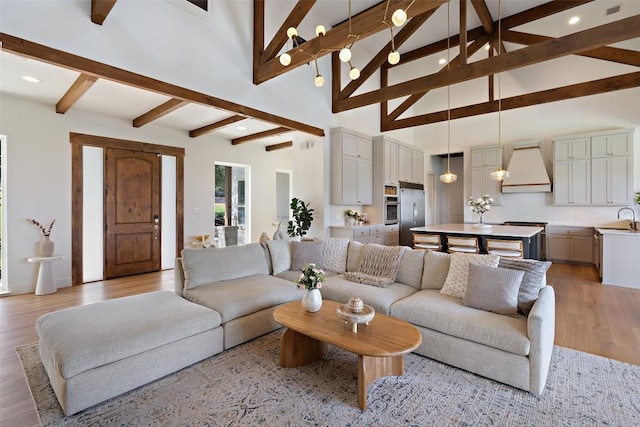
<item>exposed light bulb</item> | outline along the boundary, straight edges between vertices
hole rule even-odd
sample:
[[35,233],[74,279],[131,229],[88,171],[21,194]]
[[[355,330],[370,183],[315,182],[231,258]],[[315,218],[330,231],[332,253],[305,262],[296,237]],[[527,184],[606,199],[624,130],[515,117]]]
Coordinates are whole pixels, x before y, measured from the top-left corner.
[[280,55],[279,59],[280,63],[284,66],[288,66],[291,62],[291,57],[288,53],[284,53]]
[[314,83],[316,87],[323,87],[325,83],[325,80],[323,76],[319,75],[317,75],[314,80]]
[[347,47],[345,47],[341,49],[339,53],[339,57],[342,62],[349,62],[352,56],[351,50]]
[[398,27],[403,25],[406,21],[407,20],[407,16],[406,12],[402,9],[397,9],[392,15],[391,19],[394,24],[394,25]]
[[502,181],[507,177],[509,176],[509,172],[501,168],[501,169],[493,171],[490,174],[491,179],[498,181]]
[[444,183],[452,183],[456,181],[458,176],[449,171],[447,171],[447,173],[440,175],[440,181]]
[[296,28],[294,27],[289,27],[287,30],[287,35],[289,39],[291,39],[298,36],[298,33]]
[[394,65],[398,64],[400,60],[400,53],[397,51],[393,51],[388,54],[388,60],[389,64]]
[[360,71],[358,68],[354,67],[352,67],[349,72],[349,77],[350,75],[351,80],[355,80],[359,78],[360,76]]
[[326,30],[324,26],[322,25],[318,25],[315,30],[316,32],[316,36],[323,36],[326,34]]

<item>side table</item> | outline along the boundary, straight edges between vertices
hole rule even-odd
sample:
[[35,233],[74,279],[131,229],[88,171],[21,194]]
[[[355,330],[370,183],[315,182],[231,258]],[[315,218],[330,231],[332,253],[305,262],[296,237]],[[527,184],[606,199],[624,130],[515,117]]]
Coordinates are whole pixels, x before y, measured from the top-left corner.
[[46,257],[33,257],[26,259],[30,263],[39,263],[38,278],[37,276],[35,295],[44,295],[54,293],[57,291],[53,273],[52,262],[64,259],[65,256],[57,255]]

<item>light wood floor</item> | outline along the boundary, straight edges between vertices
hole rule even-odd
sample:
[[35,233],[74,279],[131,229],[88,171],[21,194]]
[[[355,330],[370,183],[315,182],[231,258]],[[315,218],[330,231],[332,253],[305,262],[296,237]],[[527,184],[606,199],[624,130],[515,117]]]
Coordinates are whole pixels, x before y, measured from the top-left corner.
[[[556,290],[556,333],[555,344],[635,364],[640,366],[640,290],[599,285],[595,268],[555,263],[548,272],[548,281]],[[7,427],[17,426],[22,427],[39,425],[35,410],[19,360],[15,351],[16,346],[35,342],[38,338],[34,328],[35,320],[42,314],[60,309],[118,297],[162,289],[173,290],[173,270],[87,284],[77,287],[60,289],[57,293],[45,296],[23,295],[0,298],[0,403],[0,425]]]

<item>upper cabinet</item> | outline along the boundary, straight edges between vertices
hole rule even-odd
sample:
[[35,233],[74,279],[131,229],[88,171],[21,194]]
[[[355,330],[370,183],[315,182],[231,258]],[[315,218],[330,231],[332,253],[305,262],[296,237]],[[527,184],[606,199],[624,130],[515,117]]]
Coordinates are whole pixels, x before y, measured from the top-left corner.
[[554,140],[554,205],[628,205],[633,203],[633,133],[629,130],[622,131],[602,132],[590,135],[583,135],[579,137]]
[[424,182],[424,152],[416,148],[403,145],[399,145],[398,154],[398,171],[399,181],[409,182],[423,184]]
[[370,205],[372,201],[372,172],[373,168],[372,161],[373,157],[372,142],[371,138],[346,129],[336,128],[331,130],[331,203],[335,205]]
[[[399,175],[399,170],[398,166],[399,162],[399,144],[393,141],[385,140],[383,137],[381,144],[383,144],[383,152],[384,154],[381,160],[384,177],[384,185],[394,186],[398,187]],[[377,143],[376,140],[374,137],[374,143]]]
[[501,182],[491,179],[490,173],[501,167],[502,163],[502,148],[499,146],[492,146],[490,147],[477,148],[471,150],[471,194],[475,199],[484,195],[488,195],[494,199],[494,205],[502,205]]

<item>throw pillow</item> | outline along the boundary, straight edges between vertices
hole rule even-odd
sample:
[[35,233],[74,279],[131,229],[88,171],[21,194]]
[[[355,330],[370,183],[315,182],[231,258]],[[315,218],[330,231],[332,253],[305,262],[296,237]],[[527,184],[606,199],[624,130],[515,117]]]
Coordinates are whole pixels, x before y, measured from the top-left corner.
[[524,275],[523,271],[489,267],[470,263],[468,266],[468,285],[463,300],[463,305],[500,314],[512,315],[517,313],[518,305],[518,291]]
[[324,241],[303,241],[299,242],[293,241],[291,244],[291,270],[301,270],[306,265],[313,262],[319,268],[323,268],[323,253]]
[[453,253],[451,257],[451,262],[447,277],[441,291],[442,294],[461,299],[463,298],[466,290],[468,279],[468,266],[470,262],[491,267],[497,267],[500,257],[492,255],[457,253]]
[[360,260],[360,264],[357,272],[346,272],[344,275],[345,279],[356,282],[381,287],[385,287],[395,281],[400,264],[401,256],[407,247],[395,246],[386,246],[370,243],[364,246]]
[[450,268],[451,254],[443,252],[438,252],[427,250],[425,254],[424,263],[424,270],[422,276],[421,289],[430,289],[441,290],[446,280]]
[[360,264],[360,260],[362,251],[364,244],[360,242],[354,241],[350,241],[348,246],[347,269],[348,272],[354,272],[358,270]]
[[523,315],[528,316],[530,311],[538,297],[539,292],[545,285],[545,276],[546,272],[550,267],[552,263],[548,261],[542,261],[527,259],[508,258],[502,257],[499,262],[499,267],[504,268],[524,271],[524,276],[519,289],[518,298],[518,309]]
[[269,240],[267,244],[271,258],[273,273],[275,275],[284,271],[290,270],[291,266],[291,242],[284,240]]
[[326,270],[338,273],[344,273],[346,270],[347,259],[349,244],[349,238],[329,238],[324,240],[323,255],[322,253],[323,262],[323,269]]
[[409,248],[403,252],[400,262],[400,266],[397,274],[396,281],[413,287],[420,290],[421,286],[422,276],[424,268],[424,259],[425,253],[421,250],[413,250]]

